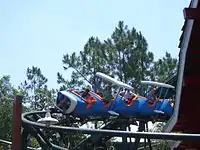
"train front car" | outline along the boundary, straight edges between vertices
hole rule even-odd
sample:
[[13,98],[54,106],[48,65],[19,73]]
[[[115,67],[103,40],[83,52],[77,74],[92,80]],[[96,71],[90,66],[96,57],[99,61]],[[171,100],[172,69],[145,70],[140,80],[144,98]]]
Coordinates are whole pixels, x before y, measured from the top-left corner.
[[69,114],[73,113],[77,105],[78,101],[70,92],[66,90],[67,91],[62,91],[58,92],[57,96],[56,103],[57,108],[63,112],[65,114]]
[[[58,93],[57,101],[56,104],[59,109],[63,111],[63,113],[68,114],[82,118],[86,118],[92,116],[99,116],[99,117],[103,116],[118,115],[118,113],[114,111],[113,111],[118,100],[119,100],[117,95],[117,97],[114,96],[110,93],[112,95],[109,99],[105,98],[108,93],[109,93],[106,88],[102,91],[101,91],[103,95],[101,96],[98,94],[86,88],[85,90],[74,90],[62,91]],[[131,90],[133,89],[132,87],[114,79],[102,73],[99,72],[95,74],[97,75],[95,76],[99,77],[105,81],[111,83],[111,84],[119,87],[123,87]]]
[[93,116],[108,116],[109,114],[110,106],[111,108],[113,104],[112,102],[106,105],[103,101],[101,97],[95,93],[86,89],[87,90],[76,90],[60,91],[58,94],[57,100],[56,104],[58,108],[62,110],[64,114],[70,114],[77,117],[84,118],[90,117]]

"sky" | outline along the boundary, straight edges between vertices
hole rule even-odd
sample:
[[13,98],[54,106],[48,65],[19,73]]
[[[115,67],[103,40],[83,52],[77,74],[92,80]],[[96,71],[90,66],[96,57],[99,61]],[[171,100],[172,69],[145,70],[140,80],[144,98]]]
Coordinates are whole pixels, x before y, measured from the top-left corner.
[[102,40],[103,40],[110,36],[120,19],[130,28],[135,27],[137,31],[141,31],[144,37],[146,38],[149,45],[148,50],[153,52],[156,58],[161,58],[165,53],[167,51],[171,53],[173,57],[178,57],[179,50],[178,45],[182,26],[184,21],[183,14],[183,8],[189,6],[190,0],[117,0],[83,0],[56,0],[17,0],[0,0],[0,75],[11,75],[11,83],[16,86],[25,80],[26,73],[26,69],[34,65],[41,68],[42,72],[48,79],[48,84],[50,88],[58,88],[57,79],[57,72],[62,73],[67,79],[69,76],[69,72],[63,70],[62,59],[64,54],[75,52],[79,53],[83,49],[84,45],[91,36],[97,36]]

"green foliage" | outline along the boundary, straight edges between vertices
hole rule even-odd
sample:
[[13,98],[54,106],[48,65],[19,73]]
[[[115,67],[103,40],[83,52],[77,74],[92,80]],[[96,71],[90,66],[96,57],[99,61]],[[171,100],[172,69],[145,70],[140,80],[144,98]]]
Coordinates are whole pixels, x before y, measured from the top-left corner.
[[152,79],[155,80],[162,82],[164,81],[171,76],[177,71],[177,68],[178,62],[176,58],[172,58],[171,54],[167,52],[166,52],[164,57],[162,59],[158,59],[158,61],[154,62],[154,65],[152,71]]
[[140,81],[146,79],[150,78],[150,67],[153,62],[153,54],[152,52],[148,52],[147,47],[148,49],[148,45],[146,40],[141,33],[142,32],[137,32],[135,28],[134,27],[130,30],[129,30],[127,25],[126,25],[121,21],[119,21],[119,23],[112,34],[110,39],[108,39],[106,43],[110,49],[111,50],[107,51],[109,57],[108,62],[113,69],[111,70],[112,74],[116,76],[119,80],[124,82],[127,83],[131,83],[134,88],[137,89]]
[[[171,142],[173,141],[167,140],[162,140],[158,139],[160,140],[154,140],[154,142],[159,143],[156,147],[155,145],[156,149],[161,150],[170,150],[171,148],[170,149],[171,145]],[[164,128],[166,124],[165,122],[158,122],[157,124],[156,122],[151,130],[151,132],[163,132],[164,130]]]
[[0,143],[0,150],[11,150],[11,146],[9,145],[4,144]]
[[10,81],[10,77],[8,76],[2,76],[4,77],[0,78],[0,113],[1,111],[0,116],[0,138],[3,139],[10,139],[11,137],[11,127],[12,113],[12,109],[13,91],[13,87],[11,85]]
[[36,148],[39,148],[40,146],[36,139],[34,137],[30,136],[28,138],[28,146]]
[[98,38],[91,37],[85,45],[83,51],[80,51],[80,55],[79,53],[78,57],[76,53],[72,53],[72,55],[66,54],[63,58],[64,69],[66,70],[70,68],[73,68],[77,71],[73,71],[71,76],[71,80],[70,81],[66,81],[59,72],[57,75],[58,75],[58,84],[62,84],[62,87],[71,88],[81,87],[82,85],[85,86],[84,83],[85,78],[83,78],[83,76],[87,78],[85,79],[94,84],[96,82],[94,76],[98,70],[99,71],[105,72],[107,67],[105,58],[106,56],[104,50],[104,46],[100,41]]
[[92,84],[98,83],[98,79],[95,76],[96,72],[102,72],[106,74],[110,75],[126,83],[131,84],[134,88],[137,93],[141,82],[141,80],[149,80],[164,81],[176,71],[177,63],[177,59],[172,58],[170,54],[166,52],[165,57],[154,62],[154,54],[148,51],[148,46],[147,42],[145,38],[141,32],[137,32],[135,28],[129,29],[127,25],[124,25],[124,21],[119,21],[118,26],[114,30],[110,37],[102,42],[96,37],[92,37],[88,40],[80,54],[75,53],[69,54],[65,54],[63,58],[63,66],[65,70],[73,67],[76,71],[72,71],[71,79],[65,80],[63,76],[59,72],[57,82],[61,85],[60,89],[74,88],[81,87],[81,85],[84,85],[84,79],[86,78]]
[[23,84],[22,82],[21,84],[18,91],[23,94],[25,98],[24,99],[26,104],[29,103],[30,103],[30,108],[36,110],[41,110],[47,106],[48,104],[52,104],[55,99],[55,89],[49,90],[46,84],[48,80],[47,79],[42,73],[40,68],[33,66],[31,67],[33,68],[28,68],[27,71],[26,76],[27,74],[27,80],[25,80]]

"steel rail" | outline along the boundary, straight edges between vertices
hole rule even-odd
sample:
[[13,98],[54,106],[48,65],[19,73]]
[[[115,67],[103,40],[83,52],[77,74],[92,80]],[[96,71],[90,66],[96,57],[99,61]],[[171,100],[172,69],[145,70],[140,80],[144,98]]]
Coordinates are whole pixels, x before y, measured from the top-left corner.
[[44,112],[28,112],[23,114],[22,115],[22,122],[26,124],[31,125],[35,127],[40,128],[57,131],[60,132],[81,132],[85,134],[96,134],[100,133],[105,135],[109,135],[118,137],[123,136],[127,137],[144,138],[154,139],[173,140],[200,140],[200,134],[192,134],[168,133],[159,133],[141,132],[131,132],[127,131],[109,130],[91,129],[77,128],[73,127],[69,127],[53,125],[47,126],[44,124],[39,123],[30,121],[26,119],[26,116],[35,114],[40,113],[46,113]]
[[[0,143],[7,144],[8,145],[12,145],[12,142],[0,139]],[[40,150],[38,148],[28,147],[27,146],[27,150]]]

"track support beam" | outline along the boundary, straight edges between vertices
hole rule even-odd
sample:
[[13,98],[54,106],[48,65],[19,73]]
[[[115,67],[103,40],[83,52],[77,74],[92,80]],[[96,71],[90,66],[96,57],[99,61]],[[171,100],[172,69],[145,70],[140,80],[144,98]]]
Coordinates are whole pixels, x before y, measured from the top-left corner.
[[191,19],[200,20],[200,14],[199,16],[200,12],[200,8],[185,8],[184,11],[184,17],[187,21],[187,19]]

